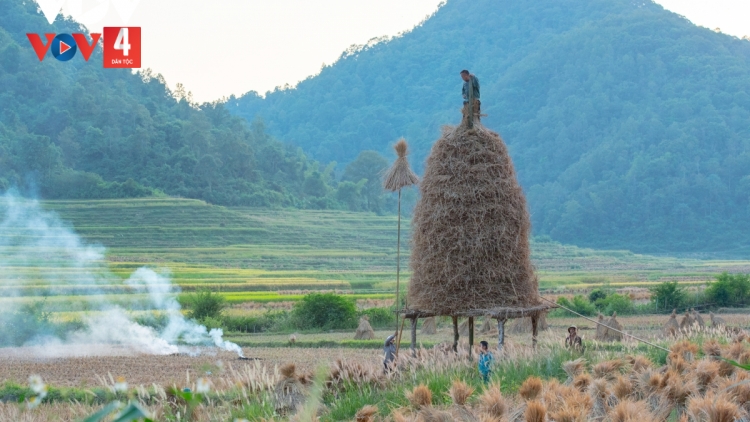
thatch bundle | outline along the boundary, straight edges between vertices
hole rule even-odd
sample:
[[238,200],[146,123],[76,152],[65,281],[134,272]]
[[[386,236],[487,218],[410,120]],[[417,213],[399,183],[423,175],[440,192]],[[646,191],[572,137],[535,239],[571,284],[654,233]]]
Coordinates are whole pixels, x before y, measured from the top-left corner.
[[278,382],[274,388],[273,394],[275,409],[276,413],[280,415],[294,414],[304,404],[305,400],[304,386],[295,373],[296,369],[294,363],[289,363],[279,368],[283,378]]
[[713,327],[716,328],[724,326],[726,326],[726,322],[720,317],[713,314],[713,312],[710,312],[710,319]]
[[385,189],[392,191],[398,191],[398,190],[408,186],[417,184],[419,180],[416,174],[411,170],[406,156],[408,153],[408,144],[402,137],[394,146],[398,156],[398,158],[390,168],[385,175],[383,185]]
[[613,328],[617,330],[622,331],[623,327],[616,318],[618,314],[614,311],[612,317],[608,320],[606,324],[608,327],[607,332],[605,336],[605,341],[621,341],[623,336],[621,332],[616,331],[611,329]]
[[605,321],[604,317],[600,312],[598,316],[598,321],[595,339],[598,341],[621,341],[623,337],[621,333],[610,328],[622,331],[623,327],[616,318],[617,315],[615,311],[611,318]]
[[689,311],[686,311],[680,323],[680,331],[684,331],[688,329],[693,325],[694,321]]
[[423,322],[421,330],[421,334],[432,335],[437,333],[436,322],[436,321],[435,317],[427,317]]
[[485,334],[496,333],[497,331],[497,326],[494,320],[489,316],[485,316],[483,320],[483,322],[479,330],[480,335],[481,334]]
[[669,320],[664,324],[663,330],[665,335],[673,336],[677,335],[680,330],[680,327],[677,321],[676,316],[676,310],[674,310],[670,316]]
[[465,337],[469,335],[469,327],[468,320],[464,320],[464,321],[460,323],[458,327],[459,335],[463,337]]
[[354,339],[359,340],[370,340],[375,339],[375,335],[374,331],[369,323],[369,319],[366,315],[360,318],[359,326],[356,331]]
[[[532,326],[531,317],[514,319],[507,329],[507,332],[512,333],[532,333]],[[538,331],[546,330],[549,328],[546,319],[546,313],[541,313],[537,320],[537,327]]]
[[604,316],[600,313],[598,313],[597,323],[595,337],[596,341],[605,341],[608,330],[606,326],[606,321],[604,320]]
[[528,308],[543,305],[538,293],[538,281],[534,273],[530,258],[529,243],[530,221],[523,192],[517,181],[515,171],[506,146],[498,134],[488,130],[476,120],[472,130],[465,120],[459,127],[444,127],[442,136],[434,145],[427,161],[424,177],[420,183],[421,197],[416,206],[412,223],[412,242],[411,267],[413,271],[408,292],[410,308],[445,315],[454,315],[458,312],[476,310],[492,310],[499,311],[503,308]]
[[691,315],[694,321],[700,328],[704,328],[706,326],[705,325],[704,321],[699,313],[693,308],[691,308]]

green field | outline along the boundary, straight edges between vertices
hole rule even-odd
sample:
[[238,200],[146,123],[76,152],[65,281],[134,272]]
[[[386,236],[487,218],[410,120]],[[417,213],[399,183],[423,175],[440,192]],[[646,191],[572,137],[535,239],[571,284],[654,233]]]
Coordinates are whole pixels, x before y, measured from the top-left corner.
[[[46,201],[43,207],[56,213],[87,242],[105,246],[105,261],[86,268],[68,265],[64,258],[64,251],[41,248],[22,252],[23,262],[7,263],[12,271],[0,274],[0,287],[7,301],[22,301],[47,295],[50,304],[70,302],[73,298],[90,294],[90,285],[82,274],[94,272],[104,278],[96,283],[98,293],[107,295],[117,303],[139,297],[121,282],[139,267],[148,266],[167,276],[185,292],[205,287],[221,291],[232,304],[244,302],[294,302],[309,290],[332,290],[352,294],[359,299],[383,299],[392,293],[395,283],[396,239],[396,217],[337,211],[279,210],[220,207],[196,200],[168,198],[85,201]],[[702,284],[723,270],[750,272],[750,262],[693,259],[639,255],[624,251],[600,251],[555,243],[534,241],[531,246],[542,290],[584,289],[605,284],[615,287],[646,286],[657,281],[678,280],[684,283]],[[404,225],[402,264],[408,278],[408,220]],[[0,228],[0,240],[8,240],[12,236],[35,236],[34,232],[22,233]],[[11,291],[21,297],[8,298]],[[67,283],[54,283],[63,277]]]

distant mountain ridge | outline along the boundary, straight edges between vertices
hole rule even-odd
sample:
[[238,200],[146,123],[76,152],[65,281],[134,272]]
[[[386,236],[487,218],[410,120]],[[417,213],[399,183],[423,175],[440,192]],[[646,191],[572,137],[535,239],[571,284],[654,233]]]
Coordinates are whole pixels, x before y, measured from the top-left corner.
[[371,149],[387,154],[393,142],[403,135],[411,142],[414,166],[420,170],[441,125],[458,123],[461,100],[459,70],[468,68],[480,77],[485,125],[499,132],[508,144],[521,181],[527,193],[535,234],[585,246],[627,248],[641,252],[677,252],[708,251],[750,255],[750,42],[701,28],[647,0],[449,0],[435,15],[405,35],[349,53],[293,89],[273,91],[264,98],[253,92],[227,102],[230,112],[250,120],[262,118],[271,134],[302,148],[320,161],[350,162],[360,151]]

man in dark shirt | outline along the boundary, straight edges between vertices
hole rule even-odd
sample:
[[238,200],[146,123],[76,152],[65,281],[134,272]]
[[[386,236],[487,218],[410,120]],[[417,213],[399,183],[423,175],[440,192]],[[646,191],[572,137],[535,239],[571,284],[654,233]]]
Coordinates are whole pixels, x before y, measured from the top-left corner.
[[[462,89],[463,103],[465,105],[467,104],[470,98],[470,90],[473,95],[472,96],[475,101],[476,105],[476,110],[479,115],[481,103],[480,100],[480,86],[478,78],[467,70],[463,70],[459,73],[464,82]],[[469,88],[471,83],[471,89]]]
[[384,344],[384,366],[385,372],[389,372],[393,370],[395,365],[396,351],[396,346],[394,342],[398,334],[394,334],[387,337]]
[[583,351],[582,339],[577,334],[577,326],[570,326],[568,329],[568,334],[570,334],[566,337],[565,344],[566,348],[571,348],[577,351]]

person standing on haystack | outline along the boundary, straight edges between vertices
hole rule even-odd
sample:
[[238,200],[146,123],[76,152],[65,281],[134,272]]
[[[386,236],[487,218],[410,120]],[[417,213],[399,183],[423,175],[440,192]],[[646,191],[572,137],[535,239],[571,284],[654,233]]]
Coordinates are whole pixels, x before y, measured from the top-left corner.
[[468,104],[470,97],[470,82],[473,89],[473,98],[476,103],[476,109],[477,115],[481,115],[480,110],[481,105],[480,96],[480,86],[478,78],[474,75],[469,72],[469,71],[465,69],[460,72],[461,77],[464,82],[462,90],[463,101],[464,107]]
[[393,370],[395,365],[396,351],[396,345],[393,343],[398,333],[395,333],[387,337],[384,344],[384,369],[386,373],[387,373]]

